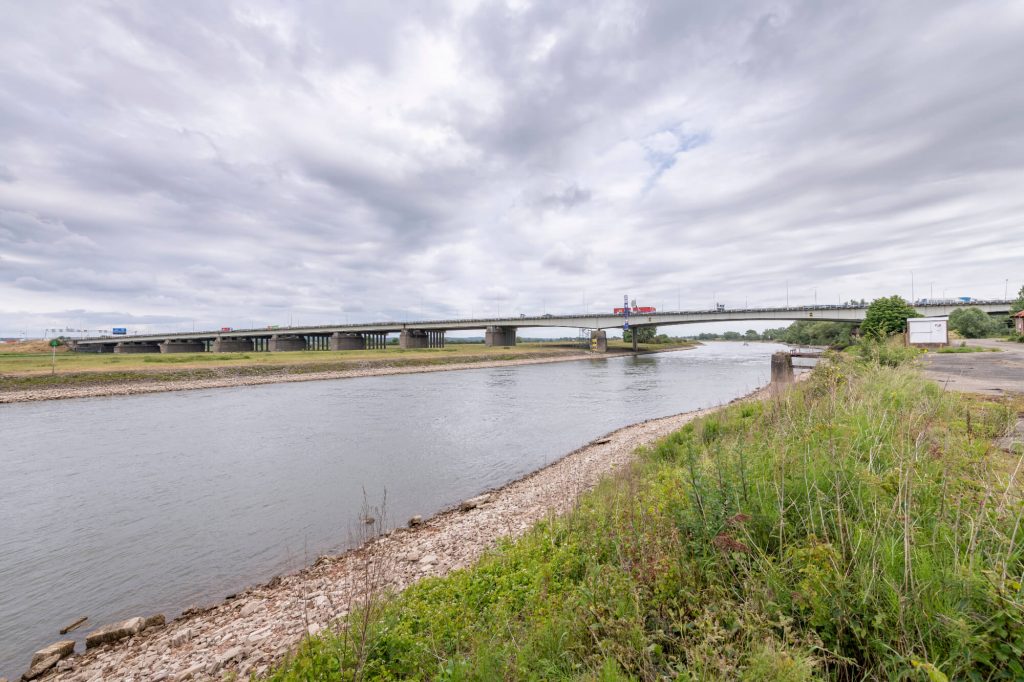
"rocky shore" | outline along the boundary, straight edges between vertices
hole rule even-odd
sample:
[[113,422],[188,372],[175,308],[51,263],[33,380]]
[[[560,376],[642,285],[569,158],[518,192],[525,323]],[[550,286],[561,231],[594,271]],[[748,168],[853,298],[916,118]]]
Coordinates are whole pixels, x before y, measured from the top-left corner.
[[[64,658],[35,679],[60,682],[220,680],[235,674],[242,678],[264,674],[296,647],[304,636],[325,629],[363,600],[390,590],[400,590],[424,577],[441,575],[473,563],[502,537],[518,537],[539,520],[571,510],[581,493],[592,488],[600,478],[630,463],[638,446],[653,442],[716,408],[638,423],[599,438],[543,469],[424,521],[413,518],[409,527],[383,532],[381,526],[369,527],[367,543],[338,557],[321,557],[313,565],[293,575],[275,578],[265,585],[252,587],[212,607],[190,609],[170,623],[148,627],[122,640]],[[764,388],[750,397],[760,397]]]

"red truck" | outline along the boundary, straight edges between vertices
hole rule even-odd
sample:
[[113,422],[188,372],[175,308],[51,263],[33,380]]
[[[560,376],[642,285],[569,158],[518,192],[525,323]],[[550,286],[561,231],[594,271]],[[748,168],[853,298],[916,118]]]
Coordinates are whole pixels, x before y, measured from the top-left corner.
[[[656,312],[656,307],[648,307],[632,306],[630,309],[630,314],[647,314]],[[621,315],[625,313],[625,309],[621,307],[619,308],[614,308],[614,315]]]

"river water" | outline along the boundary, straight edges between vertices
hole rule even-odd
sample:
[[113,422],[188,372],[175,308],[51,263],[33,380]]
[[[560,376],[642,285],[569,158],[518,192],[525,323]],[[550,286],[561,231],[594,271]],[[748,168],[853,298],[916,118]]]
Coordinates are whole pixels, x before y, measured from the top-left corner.
[[[32,651],[60,638],[58,629],[85,614],[93,627],[123,618],[162,612],[171,617],[190,605],[208,603],[277,574],[297,570],[321,555],[350,547],[365,500],[378,506],[386,496],[386,521],[399,524],[413,514],[427,515],[538,469],[600,435],[628,424],[726,402],[768,383],[771,353],[782,347],[766,344],[711,343],[689,351],[547,364],[32,403],[0,405],[0,675],[15,678],[26,669]],[[71,635],[83,639],[88,627]]]

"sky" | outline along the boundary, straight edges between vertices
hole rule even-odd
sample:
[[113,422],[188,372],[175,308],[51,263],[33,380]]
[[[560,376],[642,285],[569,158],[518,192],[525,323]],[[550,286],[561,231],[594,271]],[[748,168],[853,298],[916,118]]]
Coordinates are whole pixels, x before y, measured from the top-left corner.
[[594,311],[620,306],[624,294],[659,310],[825,303],[882,296],[999,298],[1024,286],[1024,3],[919,1],[545,2],[231,1],[0,1],[0,336],[42,336],[47,328],[153,331]]

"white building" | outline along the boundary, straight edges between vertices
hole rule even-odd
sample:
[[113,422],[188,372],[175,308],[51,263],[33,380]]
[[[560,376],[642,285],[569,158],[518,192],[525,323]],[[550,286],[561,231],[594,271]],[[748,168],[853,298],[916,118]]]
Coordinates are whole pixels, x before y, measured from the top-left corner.
[[948,345],[948,317],[921,317],[908,319],[907,341],[910,346],[943,346]]

